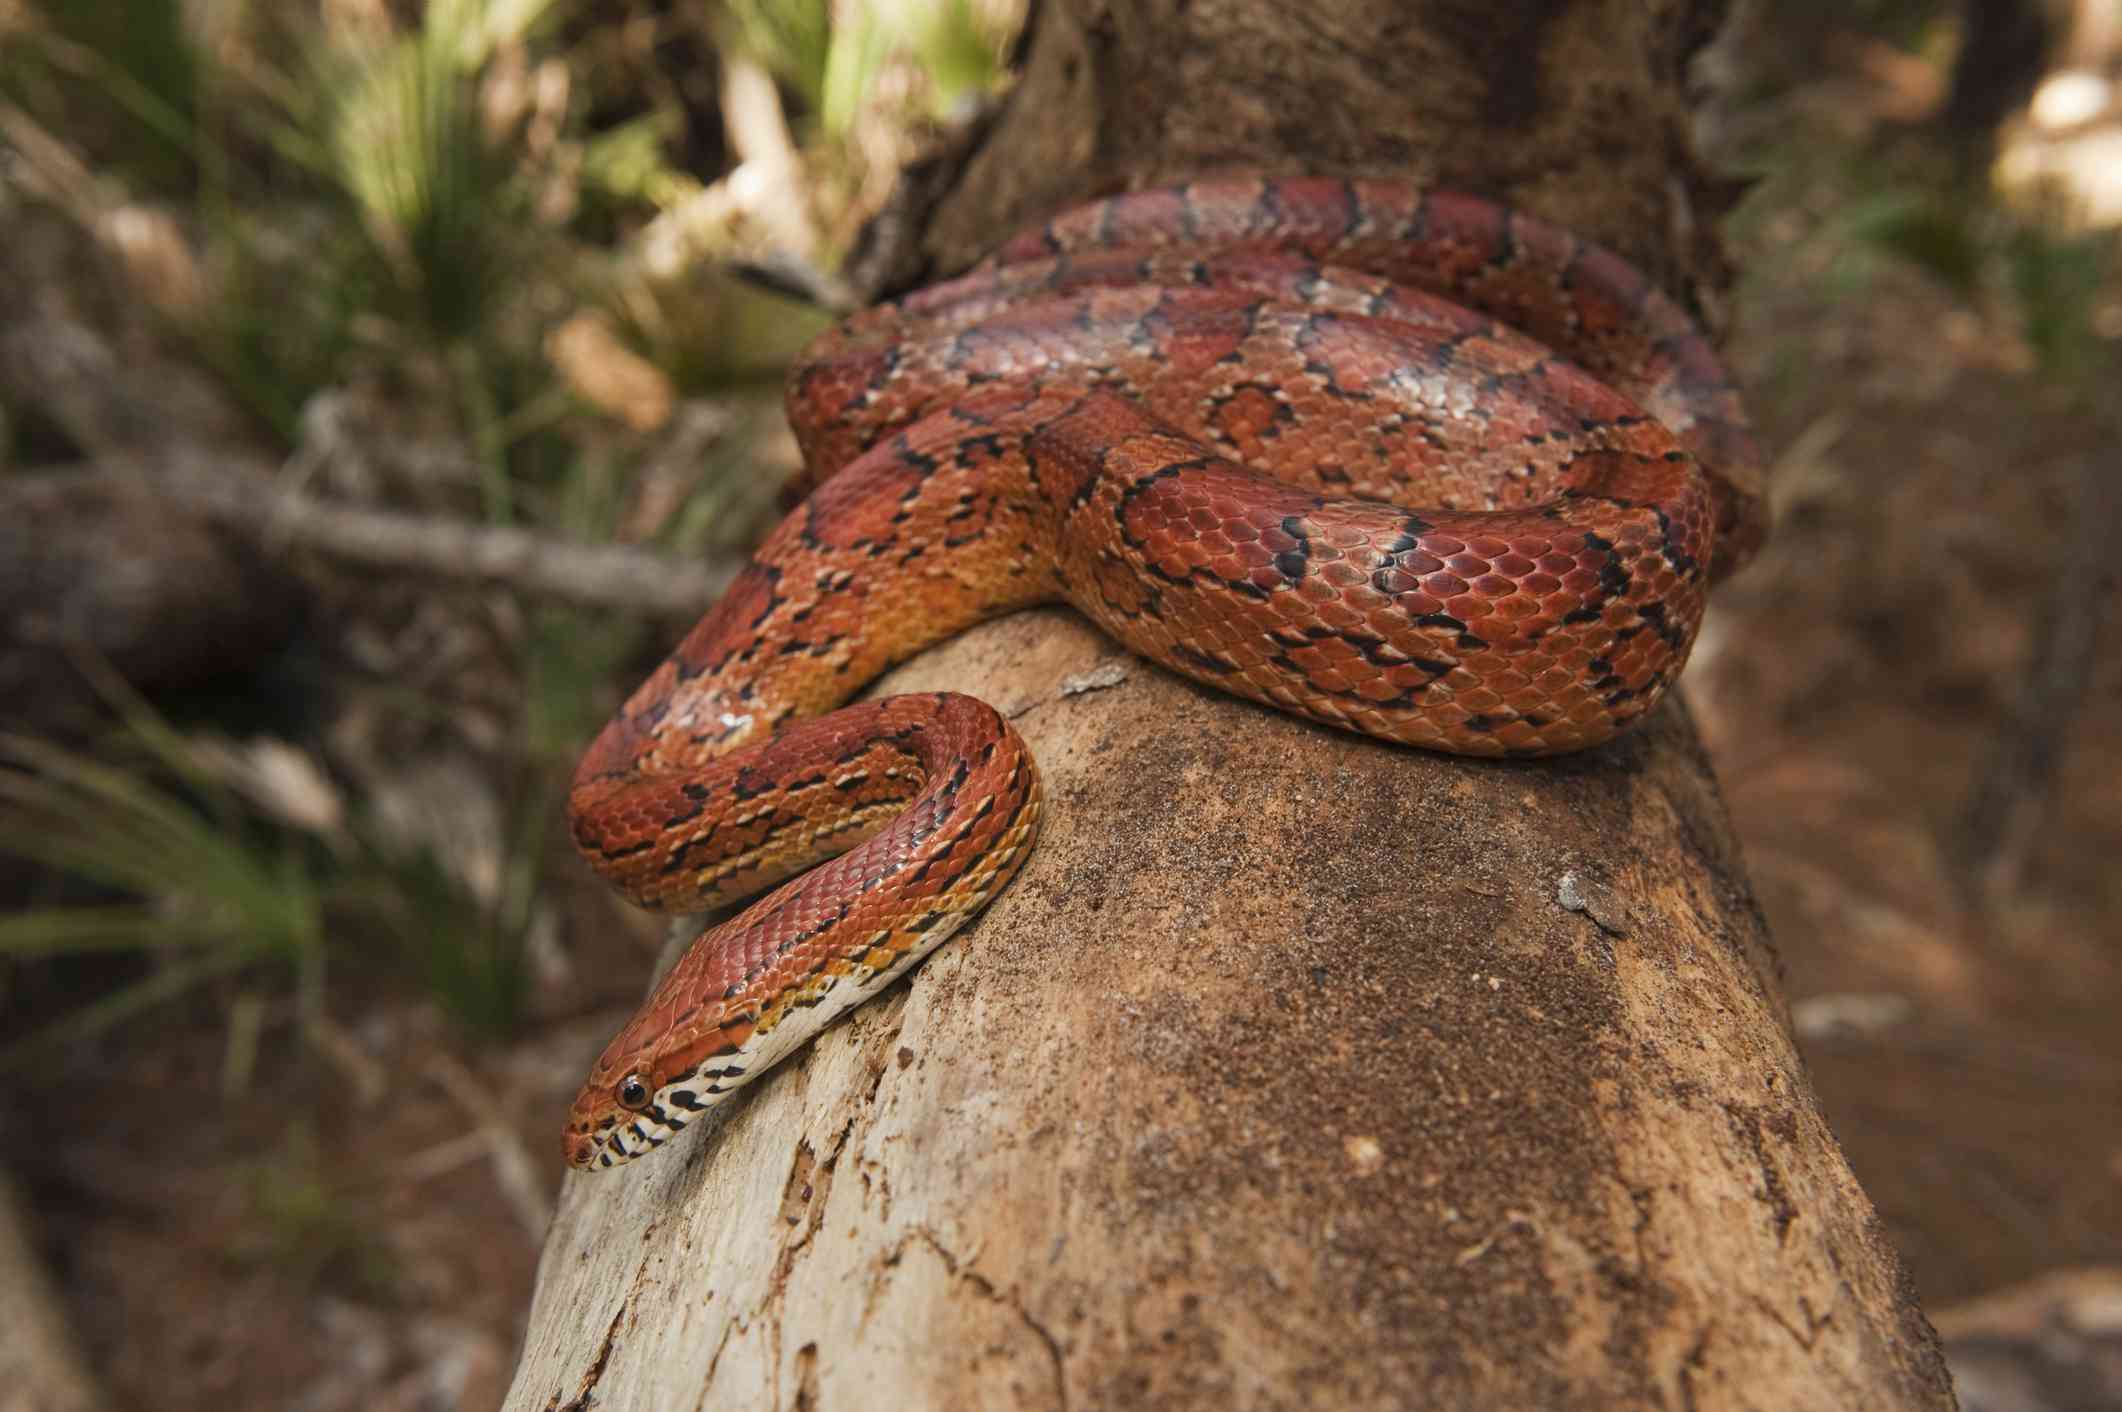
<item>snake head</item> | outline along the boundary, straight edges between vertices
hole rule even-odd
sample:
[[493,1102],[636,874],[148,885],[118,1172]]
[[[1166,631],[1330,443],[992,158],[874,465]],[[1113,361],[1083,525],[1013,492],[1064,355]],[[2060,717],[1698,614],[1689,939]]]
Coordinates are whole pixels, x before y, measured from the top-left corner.
[[623,1164],[661,1145],[707,1106],[690,1071],[670,1081],[659,1080],[652,1062],[645,1060],[608,1073],[601,1063],[575,1100],[563,1138],[563,1152],[569,1166],[586,1170],[601,1170]]
[[569,1167],[598,1171],[622,1165],[658,1147],[744,1083],[748,1071],[762,1071],[766,1064],[752,1066],[734,1037],[750,1035],[748,1023],[738,1032],[718,1025],[692,1035],[689,1042],[675,1042],[667,1024],[653,1008],[617,1037],[597,1061],[574,1102],[563,1137],[563,1153]]
[[619,1166],[655,1149],[767,1067],[785,1051],[759,1046],[758,1008],[749,1002],[709,1007],[686,1004],[685,960],[664,981],[666,989],[676,983],[680,998],[665,1005],[653,998],[599,1056],[572,1106],[563,1137],[563,1155],[570,1168],[600,1170]]

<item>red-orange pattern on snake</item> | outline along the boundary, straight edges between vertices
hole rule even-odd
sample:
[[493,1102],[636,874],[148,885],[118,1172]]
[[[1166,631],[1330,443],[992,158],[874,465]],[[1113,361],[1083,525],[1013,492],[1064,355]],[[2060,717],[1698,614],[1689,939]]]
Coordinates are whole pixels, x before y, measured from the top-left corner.
[[740,898],[833,857],[697,940],[591,1070],[565,1134],[570,1164],[607,1167],[647,1151],[922,957],[1007,883],[1030,849],[1041,806],[1036,772],[1017,734],[983,703],[947,693],[837,708],[887,667],[981,620],[1041,602],[1068,601],[1136,652],[1219,689],[1387,740],[1474,755],[1555,753],[1599,744],[1648,712],[1685,662],[1710,579],[1740,564],[1761,538],[1757,455],[1734,390],[1703,336],[1673,302],[1612,253],[1482,199],[1381,183],[1310,179],[1205,182],[1095,202],[1015,240],[972,274],[856,316],[816,342],[790,375],[788,403],[814,489],[584,755],[568,801],[577,844],[599,872],[645,906],[692,912]]

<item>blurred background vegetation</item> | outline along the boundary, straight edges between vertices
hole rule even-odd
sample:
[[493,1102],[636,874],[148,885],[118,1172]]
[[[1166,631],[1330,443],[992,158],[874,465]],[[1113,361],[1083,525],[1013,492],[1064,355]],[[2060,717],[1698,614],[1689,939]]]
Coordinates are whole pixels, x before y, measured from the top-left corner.
[[[57,1265],[114,1389],[157,1405],[415,1406],[492,1405],[542,1229],[558,1107],[637,989],[655,932],[580,878],[559,824],[566,771],[583,743],[765,524],[795,455],[779,420],[778,371],[846,298],[834,274],[905,165],[955,138],[1005,91],[1024,0],[0,0],[0,899],[0,1117],[11,1154],[65,1148],[24,1171],[36,1206],[80,1231]],[[1844,431],[1852,328],[1912,283],[1921,287],[1920,338],[2021,388],[2021,404],[2107,437],[2122,320],[2113,6],[1759,1],[1710,57],[1709,150],[1751,185],[1734,221],[1743,368],[1786,460],[1776,493],[1796,531],[1850,490],[1804,473]],[[2016,867],[2010,808],[2065,768],[2056,754],[1993,760],[1943,813],[1961,873]],[[2026,652],[2058,682],[1996,705],[2001,718],[2084,696],[2087,623],[2065,612]],[[2063,484],[2066,523],[2105,526],[2101,482]],[[1704,725],[1727,771],[1754,758],[1719,725],[1710,675]],[[216,1315],[158,1338],[137,1331],[181,1302]],[[64,1117],[86,1088],[98,1096],[93,1134]],[[487,1239],[499,1209],[521,1239]],[[317,1365],[318,1324],[342,1356]],[[1887,574],[1877,598],[1921,592]],[[2103,598],[2066,574],[2054,593]]]
[[[995,91],[1017,17],[1007,4],[860,5],[831,25],[826,3],[699,5],[690,16],[529,0],[275,6],[130,0],[20,8],[0,22],[0,123],[10,147],[9,217],[62,230],[62,273],[90,280],[83,303],[113,302],[160,356],[196,373],[235,429],[158,428],[159,452],[191,435],[243,444],[265,480],[589,545],[617,539],[682,556],[730,555],[756,532],[788,459],[772,436],[780,367],[830,316],[727,275],[748,257],[832,267],[864,214],[929,128]],[[535,599],[513,603],[493,696],[517,703],[483,723],[510,825],[477,869],[445,856],[449,838],[387,819],[360,766],[336,770],[324,739],[287,740],[319,724],[312,702],[281,700],[282,721],[230,723],[246,740],[202,742],[226,699],[191,700],[179,730],[76,643],[102,713],[18,712],[73,743],[12,738],[1,847],[36,863],[53,897],[0,923],[0,950],[20,957],[126,951],[162,953],[140,982],[53,1026],[74,1036],[183,988],[175,978],[283,962],[313,1004],[337,912],[408,934],[403,950],[456,1019],[501,1034],[519,1019],[541,856],[564,765],[609,706],[601,695],[641,624]],[[9,472],[96,458],[103,435],[27,401],[8,408]],[[447,727],[452,705],[412,690],[375,703],[371,729]]]

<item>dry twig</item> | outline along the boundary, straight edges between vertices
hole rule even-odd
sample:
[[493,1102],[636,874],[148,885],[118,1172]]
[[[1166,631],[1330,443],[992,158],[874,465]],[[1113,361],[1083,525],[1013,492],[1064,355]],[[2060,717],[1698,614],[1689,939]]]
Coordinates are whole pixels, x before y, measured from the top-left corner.
[[681,615],[700,612],[715,601],[734,573],[736,561],[691,562],[632,546],[578,544],[524,530],[344,505],[297,494],[261,493],[256,478],[208,468],[181,452],[149,478],[154,489],[183,508],[257,540],[270,551],[304,550],[370,568],[404,570],[443,579],[493,584],[582,605]]

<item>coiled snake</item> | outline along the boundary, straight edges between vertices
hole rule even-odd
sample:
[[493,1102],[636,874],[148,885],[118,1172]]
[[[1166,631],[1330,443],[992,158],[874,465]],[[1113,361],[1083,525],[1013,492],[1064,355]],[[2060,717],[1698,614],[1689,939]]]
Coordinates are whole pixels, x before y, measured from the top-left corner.
[[1490,201],[1381,182],[1217,180],[1125,195],[1079,208],[1013,241],[971,274],[853,318],[813,343],[790,376],[787,403],[814,486],[710,611],[605,728],[580,762],[568,800],[575,840],[596,870],[643,906],[692,912],[740,898],[825,861],[698,939],[596,1063],[570,1114],[565,1155],[574,1167],[610,1167],[649,1150],[923,957],[1003,888],[1027,856],[1042,808],[1037,773],[1018,734],[986,704],[951,693],[842,705],[884,669],[983,619],[1063,599],[1133,650],[1197,680],[1308,718],[1392,741],[1473,755],[1537,755],[1595,746],[1642,718],[1685,663],[1710,579],[1739,564],[1759,540],[1758,457],[1732,386],[1703,336],[1675,303],[1615,254]]

